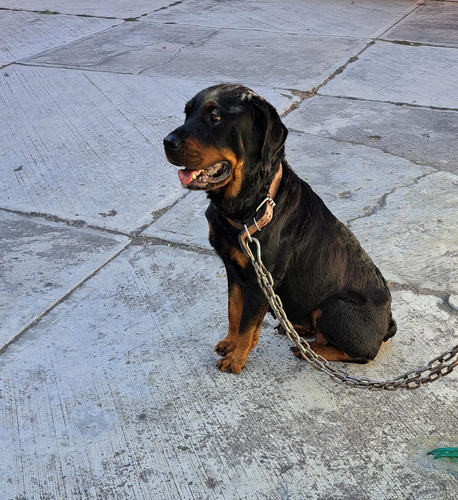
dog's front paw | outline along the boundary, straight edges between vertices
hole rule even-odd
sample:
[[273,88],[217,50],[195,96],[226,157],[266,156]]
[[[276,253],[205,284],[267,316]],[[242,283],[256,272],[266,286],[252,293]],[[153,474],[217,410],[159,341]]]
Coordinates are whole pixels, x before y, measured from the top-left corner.
[[238,356],[233,353],[229,353],[221,358],[221,359],[217,361],[217,365],[220,370],[224,372],[229,372],[235,374],[239,374],[244,366],[246,361],[246,356],[243,360],[241,356]]
[[222,356],[226,356],[229,353],[235,350],[236,344],[232,341],[227,339],[227,338],[222,340],[215,346],[215,350],[218,354]]

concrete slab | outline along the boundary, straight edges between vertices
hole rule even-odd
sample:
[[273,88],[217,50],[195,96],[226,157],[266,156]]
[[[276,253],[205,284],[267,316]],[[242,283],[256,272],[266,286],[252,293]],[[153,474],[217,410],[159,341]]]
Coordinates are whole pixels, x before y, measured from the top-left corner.
[[369,217],[356,220],[350,226],[384,274],[387,279],[418,288],[436,291],[447,294],[458,292],[458,253],[456,245],[458,238],[458,228],[456,223],[458,214],[457,201],[457,191],[458,181],[457,176],[446,172],[436,172],[420,179],[410,186],[398,189],[384,198],[384,205]]
[[290,128],[316,135],[328,137],[356,144],[363,144],[418,163],[432,166],[437,169],[458,174],[458,161],[456,153],[456,138],[458,134],[458,112],[408,106],[397,106],[392,104],[319,96],[303,101],[300,107],[288,115],[285,122]]
[[362,0],[346,3],[337,0],[324,2],[313,0],[292,0],[248,1],[216,2],[211,0],[174,2],[167,8],[145,17],[145,21],[208,27],[231,28],[289,33],[300,33],[310,35],[324,35],[369,38],[389,23],[391,25],[405,13],[406,9],[415,4],[410,0],[392,1]]
[[[236,81],[251,85],[263,85],[268,80],[270,87],[290,88],[308,90],[319,84],[365,46],[368,40],[345,38],[281,34],[281,45],[278,33],[240,30],[236,33],[232,30],[171,25],[162,25],[139,22],[124,24],[98,36],[88,38],[78,43],[29,59],[29,63],[40,65],[61,66],[124,73],[141,74],[155,76],[164,74],[186,79],[201,78],[212,81]],[[119,39],[123,39],[123,45],[119,45]],[[281,60],[281,72],[277,62]],[[246,50],[249,45],[253,50]]]
[[[360,99],[398,103],[405,103],[420,106],[458,109],[458,100],[455,86],[458,76],[458,53],[454,48],[426,46],[414,46],[383,42],[378,42],[366,50],[359,58],[357,62],[348,66],[342,74],[338,75],[326,85],[320,89],[320,94],[327,95],[351,97]],[[437,78],[438,73],[441,77]]]
[[88,224],[125,232],[130,232],[154,220],[154,212],[169,206],[181,196],[181,187],[175,182],[176,174],[168,165],[163,154],[162,139],[178,122],[175,111],[184,109],[184,103],[201,85],[184,82],[174,84],[174,79],[158,82],[150,78],[136,78],[99,73],[12,66],[0,74],[0,112],[6,125],[1,128],[0,164],[1,174],[0,207],[25,212],[37,212],[55,215],[63,219],[84,221]]
[[93,2],[93,0],[78,0],[78,2],[72,2],[64,0],[0,0],[0,8],[20,9],[34,11],[58,12],[64,14],[95,16],[112,18],[114,17],[123,19],[128,18],[136,18],[163,8],[171,4],[170,0],[137,0],[133,1],[119,0],[110,0],[110,2]]
[[[401,187],[414,183],[417,178],[434,171],[431,167],[415,165],[410,162],[365,146],[360,146],[293,132],[287,138],[287,160],[299,176],[307,181],[338,218],[347,223],[351,220],[369,215],[376,211],[384,201],[387,194]],[[211,248],[208,242],[208,226],[204,215],[208,202],[205,193],[194,193],[190,192],[172,208],[142,233],[144,235],[205,248]]]
[[[350,498],[355,488],[363,499],[454,497],[457,469],[456,464],[434,462],[426,453],[431,449],[456,440],[457,416],[452,402],[458,395],[458,386],[451,376],[419,392],[373,393],[345,389],[292,356],[285,337],[274,333],[272,320],[267,321],[259,342],[241,376],[219,373],[214,364],[217,357],[211,348],[225,332],[226,285],[217,258],[172,247],[131,247],[105,267],[3,354],[0,360],[3,403],[0,408],[0,435],[4,445],[0,465],[5,498],[83,498],[134,498],[138,499],[177,498]],[[354,375],[379,377],[397,375],[441,352],[458,320],[443,308],[435,297],[395,291],[396,315],[406,329],[386,345],[375,364],[348,367]]]
[[458,47],[458,4],[451,2],[438,2],[434,1],[423,5],[410,15],[398,23],[385,34],[383,34],[383,39],[408,41],[411,42]]
[[7,64],[39,53],[44,51],[85,37],[104,30],[120,23],[122,21],[93,18],[81,18],[57,15],[47,15],[43,13],[0,10],[0,67]]
[[125,247],[129,242],[128,238],[112,234],[96,232],[92,230],[72,227],[54,222],[26,217],[0,211],[0,238],[2,243],[0,249],[0,349],[13,340],[36,320],[53,307],[72,290]]

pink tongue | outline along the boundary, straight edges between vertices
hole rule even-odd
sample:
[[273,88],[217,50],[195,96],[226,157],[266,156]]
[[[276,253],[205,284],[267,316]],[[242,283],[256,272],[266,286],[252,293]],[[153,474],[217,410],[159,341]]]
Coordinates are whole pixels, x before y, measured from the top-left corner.
[[197,171],[188,169],[182,169],[178,171],[178,175],[179,179],[182,184],[187,185],[191,183],[192,181],[193,175],[197,173],[197,176],[200,172],[201,171]]

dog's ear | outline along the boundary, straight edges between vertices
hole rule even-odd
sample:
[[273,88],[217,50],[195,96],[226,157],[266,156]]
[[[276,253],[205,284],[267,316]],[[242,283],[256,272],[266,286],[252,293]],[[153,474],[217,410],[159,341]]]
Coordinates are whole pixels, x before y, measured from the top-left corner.
[[282,122],[275,108],[263,98],[256,95],[252,97],[252,102],[255,112],[255,122],[254,124],[255,130],[260,132],[260,143],[262,144],[261,153],[261,158],[264,164],[271,163],[283,149],[288,132],[288,130]]

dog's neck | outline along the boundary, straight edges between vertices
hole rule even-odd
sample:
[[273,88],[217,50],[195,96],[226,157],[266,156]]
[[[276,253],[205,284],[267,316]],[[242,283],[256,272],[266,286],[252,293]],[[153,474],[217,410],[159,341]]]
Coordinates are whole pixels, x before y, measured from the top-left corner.
[[279,188],[281,182],[283,171],[282,163],[280,163],[277,171],[269,187],[268,194],[257,207],[255,215],[252,220],[244,221],[235,220],[226,216],[227,221],[234,227],[240,230],[244,230],[251,235],[258,231],[259,231],[271,221],[273,216],[273,210],[275,206],[275,202],[274,200]]
[[281,160],[276,168],[269,167],[269,170],[275,172],[268,183],[263,182],[263,185],[259,185],[259,177],[255,179],[246,178],[244,184],[241,189],[241,194],[233,199],[226,198],[223,193],[208,192],[208,196],[213,203],[226,218],[242,224],[248,223],[251,224],[254,218],[261,218],[266,209],[268,198],[274,200],[280,186],[284,171]]

